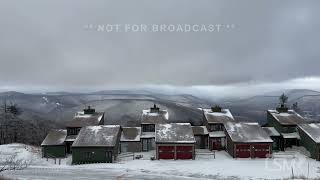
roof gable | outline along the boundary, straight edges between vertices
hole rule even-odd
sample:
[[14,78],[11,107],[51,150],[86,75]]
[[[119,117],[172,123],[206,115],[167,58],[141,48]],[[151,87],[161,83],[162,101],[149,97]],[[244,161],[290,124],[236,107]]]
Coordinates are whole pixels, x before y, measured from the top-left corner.
[[268,113],[272,115],[274,119],[278,121],[281,125],[296,125],[301,123],[305,123],[306,122],[304,118],[293,110],[288,110],[288,112],[281,112],[281,113],[275,110],[268,110]]
[[155,127],[155,139],[156,143],[193,143],[196,141],[195,140],[191,125],[190,123],[172,123],[168,124],[157,124]]
[[140,141],[141,135],[141,127],[123,127],[122,130],[120,142],[121,141],[125,142],[130,141]]
[[232,122],[229,122],[225,123],[225,128],[232,141],[237,142],[249,143],[250,142],[273,142],[272,140],[266,132],[260,127],[258,123],[251,123],[237,122],[239,123]]
[[235,120],[229,109],[222,109],[221,112],[213,112],[212,109],[203,109],[204,116],[208,124],[222,124],[231,121],[235,121]]
[[79,112],[78,111],[72,120],[67,123],[66,127],[77,127],[94,126],[99,125],[104,115],[104,113],[102,112],[95,112],[91,114],[86,114],[83,112]]
[[80,131],[78,136],[72,145],[72,147],[112,147],[116,145],[118,136],[119,136],[120,130],[120,126],[118,125],[104,125],[100,126],[89,126],[83,127]]
[[52,129],[54,130],[50,130],[46,137],[43,141],[41,145],[41,146],[58,145],[63,145],[67,135],[67,130],[61,129]]

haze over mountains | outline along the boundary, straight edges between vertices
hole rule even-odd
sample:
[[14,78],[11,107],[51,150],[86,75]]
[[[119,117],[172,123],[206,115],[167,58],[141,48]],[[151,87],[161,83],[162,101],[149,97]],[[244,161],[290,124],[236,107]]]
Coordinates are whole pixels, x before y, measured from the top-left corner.
[[175,94],[177,95],[158,93],[154,91],[136,90],[112,90],[89,93],[53,92],[38,94],[28,94],[16,92],[6,92],[0,93],[0,101],[8,100],[7,102],[17,104],[23,111],[21,118],[27,120],[31,120],[35,118],[44,120],[52,120],[62,125],[73,117],[74,113],[81,110],[90,105],[98,111],[102,111],[106,112],[106,124],[120,124],[126,126],[138,126],[140,121],[141,113],[142,109],[147,109],[155,103],[164,109],[168,109],[170,122],[189,122],[195,125],[201,125],[202,113],[199,107],[208,108],[216,104],[218,104],[225,108],[229,108],[237,120],[243,121],[256,121],[263,125],[266,121],[266,110],[275,108],[278,104],[278,98],[284,91],[289,98],[288,105],[290,106],[297,101],[301,110],[300,113],[305,116],[314,120],[319,120],[320,108],[320,92],[306,89],[293,89],[291,90],[277,91],[241,99],[231,99],[226,97],[218,101],[198,97],[193,95],[185,94]]

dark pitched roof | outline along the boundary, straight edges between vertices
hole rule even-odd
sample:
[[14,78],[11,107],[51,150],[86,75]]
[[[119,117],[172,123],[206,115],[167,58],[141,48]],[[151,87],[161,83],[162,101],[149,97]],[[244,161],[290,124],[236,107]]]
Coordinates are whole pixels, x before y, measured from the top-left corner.
[[41,145],[41,146],[58,145],[63,145],[67,135],[67,130],[61,129],[52,129],[54,130],[50,130],[48,134],[44,140],[43,141]]
[[173,123],[169,124],[156,124],[155,129],[155,142],[158,143],[193,143],[196,141],[195,140],[191,125],[190,123]]
[[156,124],[167,123],[168,119],[168,111],[166,110],[159,110],[159,112],[150,112],[150,108],[149,110],[143,110],[142,115],[141,124]]
[[288,112],[281,112],[281,113],[275,110],[268,110],[268,111],[274,118],[276,120],[282,125],[296,125],[301,123],[305,123],[306,122],[305,119],[293,110],[289,110]]
[[115,146],[117,142],[117,138],[120,132],[120,126],[118,125],[105,125],[101,126],[88,126],[81,128],[81,129],[78,136],[72,145],[72,147],[111,147]]
[[76,127],[93,126],[100,125],[100,123],[104,115],[104,113],[100,112],[96,112],[92,114],[85,114],[82,112],[78,112],[74,117],[72,120],[67,123],[66,127]]
[[222,111],[220,112],[214,112],[210,109],[203,109],[204,116],[208,124],[217,124],[217,123],[221,124],[231,121],[235,121],[234,118],[229,110],[230,109],[222,109]]
[[122,132],[120,141],[124,142],[133,141],[140,141],[141,133],[141,127],[123,127],[122,130]]
[[298,127],[310,137],[314,142],[319,143],[320,143],[320,123],[313,123],[309,124],[299,124]]
[[251,123],[237,122],[239,123],[232,122],[229,122],[225,123],[225,128],[232,141],[235,142],[251,143],[258,142],[273,142],[272,140],[266,132],[262,129],[258,123]]
[[207,126],[192,126],[192,128],[194,135],[208,135],[208,131],[206,127]]

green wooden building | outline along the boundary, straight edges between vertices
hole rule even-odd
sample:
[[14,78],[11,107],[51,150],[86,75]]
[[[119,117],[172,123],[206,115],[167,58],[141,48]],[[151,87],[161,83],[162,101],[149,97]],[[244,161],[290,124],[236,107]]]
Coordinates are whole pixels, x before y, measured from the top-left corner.
[[288,147],[294,146],[292,145],[298,146],[299,144],[300,137],[297,131],[297,125],[302,123],[306,123],[305,119],[293,110],[288,110],[288,108],[284,107],[280,107],[276,109],[278,110],[268,110],[267,113],[267,122],[268,122],[267,126],[269,127],[273,127],[279,132],[281,136],[280,149],[283,150]]
[[72,149],[71,148],[72,144],[75,140],[81,128],[87,126],[93,126],[104,125],[104,112],[96,112],[95,109],[88,106],[89,107],[82,110],[84,111],[78,112],[77,112],[71,121],[67,122],[66,126],[67,132],[67,136],[66,141],[65,139],[67,153],[72,153]]
[[304,146],[310,153],[311,157],[319,161],[320,159],[320,123],[312,123],[310,124],[299,124],[298,127],[298,131],[301,138],[301,142],[300,145]]
[[166,110],[161,110],[160,107],[159,107],[154,104],[154,106],[149,109],[144,110],[142,111],[141,122],[141,132],[142,130],[141,137],[142,147],[142,151],[147,151],[156,149],[155,148],[155,126],[158,124],[163,124],[168,123],[169,115],[168,111]]
[[43,141],[41,145],[42,149],[42,157],[49,158],[61,158],[66,156],[65,140],[67,135],[67,130],[61,129],[54,129],[52,130],[51,130]]
[[72,145],[72,163],[75,164],[98,163],[111,163],[115,161],[117,156],[119,152],[119,144],[121,133],[119,125],[103,125],[101,126],[88,126],[81,128],[78,136]]
[[233,116],[229,109],[223,109],[218,106],[216,106],[209,109],[202,109],[203,113],[203,124],[206,126],[209,133],[208,142],[208,146],[209,150],[225,150],[226,148],[226,140],[225,127],[225,123],[230,122],[236,122],[236,121]]

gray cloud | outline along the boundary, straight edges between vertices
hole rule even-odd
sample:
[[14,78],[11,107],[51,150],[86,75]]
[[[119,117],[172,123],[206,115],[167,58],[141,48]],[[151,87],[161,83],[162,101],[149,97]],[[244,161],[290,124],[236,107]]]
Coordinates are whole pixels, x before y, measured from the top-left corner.
[[[252,0],[236,1],[172,1],[168,0],[156,1],[65,1],[61,0],[48,2],[38,1],[18,1],[2,0],[0,4],[0,86],[31,86],[65,88],[74,88],[143,85],[147,84],[183,86],[202,85],[226,85],[251,82],[276,82],[305,77],[318,77],[320,73],[319,69],[320,15],[318,9],[320,1],[288,1],[267,0],[259,1]],[[235,29],[209,33],[174,33],[130,32],[112,33],[92,31],[84,28],[86,24],[163,24],[235,24]]]

